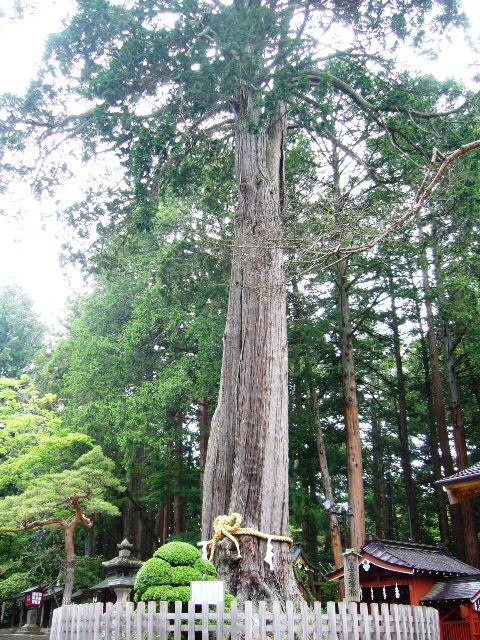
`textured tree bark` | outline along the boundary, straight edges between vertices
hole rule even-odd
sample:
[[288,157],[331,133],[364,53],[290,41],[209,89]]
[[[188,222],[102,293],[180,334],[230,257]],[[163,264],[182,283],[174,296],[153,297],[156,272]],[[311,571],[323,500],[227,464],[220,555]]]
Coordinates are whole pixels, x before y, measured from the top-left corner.
[[411,537],[413,542],[419,542],[421,538],[420,520],[417,505],[412,470],[406,404],[405,380],[401,353],[399,327],[398,317],[396,309],[395,298],[395,288],[391,266],[389,263],[388,268],[388,282],[391,305],[391,326],[393,337],[394,354],[395,358],[398,396],[398,432],[400,444],[401,457],[401,461],[405,490],[410,522]]
[[[338,260],[335,266],[336,282],[338,297],[339,327],[339,336],[341,356],[342,391],[345,428],[347,477],[348,489],[348,502],[352,512],[350,519],[349,546],[358,552],[365,541],[365,512],[363,478],[363,463],[362,454],[354,357],[353,348],[353,329],[351,323],[347,276],[348,262],[346,257]],[[332,152],[333,186],[333,200],[336,222],[340,229],[342,224],[341,215],[343,207],[340,184],[340,167],[338,149],[334,144]]]
[[338,293],[338,304],[340,325],[339,329],[340,337],[342,385],[347,461],[348,501],[353,513],[350,519],[350,547],[359,550],[365,541],[365,516],[363,478],[363,466],[355,372],[352,337],[353,332],[351,322],[347,286],[347,263],[346,259],[340,259],[336,266],[336,281]]
[[[235,162],[239,201],[236,215],[229,296],[218,404],[212,420],[204,477],[202,539],[212,538],[212,522],[217,515],[238,512],[243,518],[242,525],[255,528],[267,534],[288,535],[288,447],[286,301],[282,244],[283,184],[283,143],[285,120],[282,114],[265,130],[253,131],[248,120],[250,109],[247,94],[239,95],[236,117]],[[226,581],[226,587],[240,599],[284,599],[298,597],[290,559],[290,549],[287,543],[274,542],[274,568],[272,572],[264,561],[266,542],[254,536],[240,536],[239,541],[242,557],[238,562],[228,541],[221,544],[214,560],[220,577]]]
[[71,598],[73,591],[73,586],[75,562],[74,533],[76,527],[78,523],[74,521],[70,523],[65,523],[63,527],[64,531],[64,544],[66,560],[66,569],[65,582],[62,601],[62,606],[71,603]]

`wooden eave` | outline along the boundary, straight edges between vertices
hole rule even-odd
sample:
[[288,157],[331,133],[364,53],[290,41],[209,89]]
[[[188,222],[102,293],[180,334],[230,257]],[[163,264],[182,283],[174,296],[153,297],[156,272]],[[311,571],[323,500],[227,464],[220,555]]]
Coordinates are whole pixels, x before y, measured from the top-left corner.
[[473,603],[477,602],[480,598],[480,590],[469,600]]
[[473,498],[480,495],[480,477],[473,478],[461,478],[443,483],[443,485],[447,493],[450,504],[456,504]]
[[[383,569],[398,573],[413,575],[416,571],[412,568],[401,566],[380,560],[374,556],[367,553],[362,553],[362,554],[357,561],[359,565],[366,560],[371,564]],[[343,566],[327,576],[328,581],[342,578],[344,574]]]

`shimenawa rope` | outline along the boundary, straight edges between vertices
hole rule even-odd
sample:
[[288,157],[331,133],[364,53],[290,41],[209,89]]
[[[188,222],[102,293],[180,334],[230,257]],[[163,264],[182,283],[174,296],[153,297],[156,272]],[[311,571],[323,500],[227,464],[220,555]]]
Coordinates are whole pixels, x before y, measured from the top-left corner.
[[251,535],[262,539],[266,539],[269,543],[274,540],[287,543],[293,546],[293,541],[290,537],[277,535],[272,535],[261,532],[256,529],[248,527],[241,527],[242,517],[237,513],[232,513],[229,515],[220,515],[215,518],[213,525],[214,531],[214,535],[212,539],[208,541],[202,541],[196,544],[205,548],[210,544],[210,549],[209,560],[212,560],[217,543],[226,538],[230,539],[235,545],[237,552],[237,557],[241,558],[239,546],[236,537],[242,535]]

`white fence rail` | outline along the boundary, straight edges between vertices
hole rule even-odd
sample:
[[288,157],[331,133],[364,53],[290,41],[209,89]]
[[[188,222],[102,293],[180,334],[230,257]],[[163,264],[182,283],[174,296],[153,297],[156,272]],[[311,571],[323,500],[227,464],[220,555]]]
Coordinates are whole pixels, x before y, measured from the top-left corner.
[[223,604],[216,607],[205,605],[200,607],[189,602],[187,610],[182,611],[182,603],[177,601],[170,612],[167,602],[139,603],[135,608],[133,603],[107,604],[104,611],[102,603],[64,606],[54,611],[50,640],[271,640],[440,640],[438,612],[434,609],[425,607],[413,607],[405,605],[327,603],[326,611],[322,611],[321,603],[315,603],[313,610],[304,605],[296,611],[290,601],[283,610],[279,602],[274,602],[271,606],[262,601],[256,605],[247,601],[242,609],[234,603],[228,612],[223,610]]

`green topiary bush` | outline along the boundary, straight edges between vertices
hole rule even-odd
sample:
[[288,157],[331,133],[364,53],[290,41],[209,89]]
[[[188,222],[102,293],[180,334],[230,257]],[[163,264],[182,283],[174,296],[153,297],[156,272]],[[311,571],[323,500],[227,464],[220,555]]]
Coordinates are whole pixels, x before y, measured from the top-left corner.
[[148,587],[152,587],[161,584],[171,584],[171,574],[173,567],[162,559],[154,557],[145,562],[145,563],[140,569],[137,574],[134,588],[136,593],[142,594]]
[[197,581],[202,580],[202,573],[198,571],[193,567],[189,566],[177,566],[171,568],[171,578],[169,584],[174,586],[189,585],[191,581]]
[[197,559],[192,567],[202,574],[202,580],[216,579],[217,575],[215,567],[212,562],[201,558]]
[[193,565],[197,559],[201,559],[201,552],[195,547],[185,542],[175,541],[163,545],[154,552],[154,557],[163,559],[171,565],[175,566],[184,565]]
[[[183,542],[175,541],[166,544],[157,549],[151,559],[147,560],[137,574],[134,588],[136,601],[163,601],[172,602],[177,601],[188,602],[190,598],[190,581],[215,580],[217,576],[215,567],[212,563],[201,558],[200,551],[193,546]],[[231,594],[225,593],[225,604],[228,609],[234,599]]]
[[190,588],[185,586],[180,586],[174,587],[167,585],[161,586],[153,586],[146,589],[141,600],[146,601],[153,601],[151,600],[173,602],[175,601],[188,602],[190,597]]

